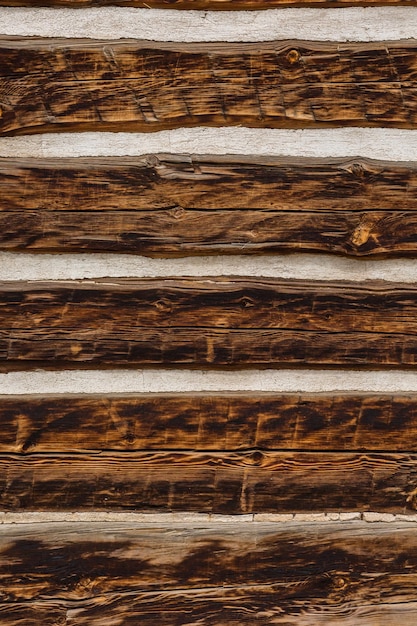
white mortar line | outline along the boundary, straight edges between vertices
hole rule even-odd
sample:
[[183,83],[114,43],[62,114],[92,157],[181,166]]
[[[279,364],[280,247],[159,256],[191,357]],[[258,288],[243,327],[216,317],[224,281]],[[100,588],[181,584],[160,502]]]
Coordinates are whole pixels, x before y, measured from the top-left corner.
[[279,39],[307,39],[321,41],[369,41],[401,39],[410,39],[417,35],[417,7],[351,7],[334,9],[300,8],[275,9],[264,11],[199,11],[153,10],[118,7],[105,7],[76,9],[62,8],[0,8],[0,33],[5,35],[109,39],[130,38],[177,42],[216,41],[261,41]]
[[264,526],[272,524],[290,526],[295,529],[298,524],[314,524],[323,523],[342,524],[347,522],[353,525],[365,522],[372,523],[417,523],[417,514],[392,514],[373,512],[351,512],[288,514],[263,514],[227,515],[191,513],[187,512],[169,513],[113,512],[94,511],[88,512],[48,511],[34,512],[0,512],[0,525],[5,525],[2,532],[7,531],[7,525],[28,524],[63,523],[133,523],[141,526],[160,527],[167,525],[173,528],[189,527],[196,528],[209,528],[220,524],[233,527],[237,525],[242,526],[254,523]]
[[152,153],[180,153],[189,154],[279,156],[310,157],[355,157],[359,156],[377,159],[396,161],[417,161],[417,130],[378,128],[351,128],[313,129],[300,130],[296,129],[256,129],[241,127],[223,127],[217,128],[197,127],[195,128],[183,128],[152,133],[125,133],[99,132],[46,134],[0,138],[0,157],[37,157],[56,158],[94,156],[139,156]]
[[261,370],[253,369],[234,371],[195,370],[155,368],[149,368],[140,370],[128,369],[47,371],[41,370],[0,373],[0,394],[8,395],[45,394],[98,394],[149,393],[250,392],[293,393],[380,393],[384,394],[417,393],[417,371],[405,370],[355,370],[341,369],[331,370],[293,369]]
[[380,259],[369,261],[322,254],[262,255],[240,255],[178,258],[172,259],[154,259],[138,256],[106,253],[88,254],[35,254],[2,252],[0,256],[0,281],[15,281],[24,280],[31,281],[91,279],[187,277],[207,277],[230,276],[323,281],[346,281],[361,282],[365,280],[380,280],[406,283],[413,285],[417,283],[417,259]]

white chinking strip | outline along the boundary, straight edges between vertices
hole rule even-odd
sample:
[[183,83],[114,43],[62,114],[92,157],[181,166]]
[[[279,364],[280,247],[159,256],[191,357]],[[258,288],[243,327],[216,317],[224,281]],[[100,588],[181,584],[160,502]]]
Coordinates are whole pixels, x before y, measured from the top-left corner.
[[90,280],[108,278],[111,285],[113,278],[203,277],[232,276],[304,280],[331,281],[348,281],[381,280],[413,284],[417,282],[417,258],[367,260],[353,259],[324,254],[240,255],[191,257],[167,259],[153,259],[134,255],[105,253],[87,254],[36,254],[0,252],[0,281],[79,280],[86,279]]
[[323,158],[340,157],[363,157],[394,161],[417,161],[417,130],[378,128],[344,128],[295,130],[289,129],[263,129],[239,127],[223,127],[217,128],[198,127],[194,128],[182,128],[152,133],[100,132],[43,134],[26,136],[4,137],[0,138],[0,157],[20,158],[31,157],[60,158],[74,157],[137,156],[154,153],[167,152],[183,154],[277,156]]
[[161,528],[168,524],[170,528],[203,528],[220,525],[225,528],[237,525],[241,527],[253,523],[262,526],[284,523],[287,528],[297,529],[298,524],[334,523],[340,523],[363,528],[364,522],[373,523],[377,522],[388,523],[396,522],[404,524],[417,522],[417,514],[389,514],[373,512],[348,512],[293,514],[260,514],[228,515],[180,512],[176,513],[152,513],[104,511],[77,512],[65,511],[39,511],[34,512],[0,512],[0,525],[4,525],[1,533],[9,532],[7,526],[11,524],[44,524],[67,523],[88,524],[87,529],[90,523],[134,524],[143,529],[148,526]]
[[417,371],[405,370],[351,370],[347,369],[331,370],[293,369],[225,371],[149,368],[141,370],[126,369],[110,370],[77,370],[47,371],[41,370],[0,373],[0,395],[51,394],[101,394],[146,393],[255,392],[286,393],[376,393],[394,394],[417,392]]
[[105,7],[76,9],[62,8],[0,8],[0,31],[2,35],[115,39],[128,38],[178,42],[217,41],[262,41],[278,39],[304,39],[322,41],[366,41],[409,39],[417,35],[417,7],[396,7],[354,7],[334,9],[300,8],[275,9],[264,11],[221,11],[188,11],[140,9],[124,7]]
[[[367,523],[392,523],[401,524],[400,528],[417,522],[417,514],[390,514],[374,512],[350,512],[283,514],[263,514],[225,515],[182,512],[174,513],[144,513],[128,511],[124,512],[111,511],[107,512],[99,511],[82,512],[60,511],[39,511],[34,512],[0,512],[0,526],[4,526],[0,532],[4,534],[13,530],[8,525],[21,524],[46,524],[75,523],[79,525],[80,530],[84,530],[80,525],[87,524],[86,529],[90,529],[90,523],[98,523],[121,524],[121,527],[113,526],[116,532],[133,524],[140,529],[148,527],[152,528],[162,528],[167,525],[171,528],[214,528],[221,525],[223,529],[233,529],[237,525],[241,529],[249,524],[255,523],[259,528],[266,527],[272,524],[285,524],[286,530],[296,530],[300,526],[304,527],[309,524],[327,523],[335,525],[347,525],[353,529],[359,528],[363,530]],[[39,526],[40,532],[43,527]]]

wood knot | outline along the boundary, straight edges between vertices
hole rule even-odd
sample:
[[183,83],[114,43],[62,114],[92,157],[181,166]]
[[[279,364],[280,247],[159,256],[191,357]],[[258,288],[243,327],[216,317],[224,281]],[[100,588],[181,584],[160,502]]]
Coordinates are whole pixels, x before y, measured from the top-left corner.
[[163,312],[167,312],[172,310],[172,305],[170,301],[162,299],[159,300],[155,302],[155,306],[158,310],[159,311]]
[[356,162],[355,162],[350,165],[349,170],[353,175],[359,178],[364,178],[366,173],[365,167],[364,167],[362,163]]
[[240,300],[240,306],[243,308],[249,308],[255,306],[255,302],[249,297],[245,296]]
[[146,158],[146,164],[150,167],[155,167],[159,165],[161,163],[159,158],[155,155],[148,155]]
[[263,460],[264,456],[262,452],[258,450],[255,450],[251,455],[251,460],[254,465],[261,465]]
[[377,234],[372,232],[378,220],[374,215],[365,214],[360,217],[360,220],[358,224],[355,228],[351,236],[350,240],[352,244],[356,247],[360,247],[367,243],[371,235],[374,239]]
[[336,576],[333,580],[333,585],[335,589],[340,590],[346,588],[348,584],[348,581],[342,577],[340,576]]
[[82,347],[78,344],[71,344],[70,346],[70,350],[71,356],[75,357],[76,356],[82,351]]
[[417,488],[414,489],[414,490],[410,492],[406,500],[408,507],[414,510],[417,510]]
[[293,49],[288,52],[286,57],[288,62],[292,65],[298,62],[300,58],[300,54],[298,50],[294,49]]
[[171,210],[171,212],[172,216],[177,220],[181,219],[185,216],[186,212],[184,208],[179,206],[175,207]]

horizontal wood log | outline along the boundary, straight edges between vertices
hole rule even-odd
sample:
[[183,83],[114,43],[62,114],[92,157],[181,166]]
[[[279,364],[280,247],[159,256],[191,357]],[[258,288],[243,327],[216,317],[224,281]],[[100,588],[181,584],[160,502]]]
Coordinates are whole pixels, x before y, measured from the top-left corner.
[[415,76],[417,64],[417,46],[416,41],[371,43],[325,43],[292,41],[238,44],[181,44],[144,42],[1,38],[0,43],[0,100],[1,104],[0,135],[79,130],[146,131],[205,125],[244,125],[254,127],[286,127],[290,128],[348,126],[416,127],[417,113]]
[[158,528],[147,528],[139,524],[96,524],[92,527],[81,523],[29,525],[2,529],[0,542],[2,594],[0,617],[5,625],[42,622],[51,626],[58,624],[99,626],[105,623],[141,624],[152,625],[157,621],[167,626],[210,626],[214,624],[277,624],[295,626],[320,625],[324,622],[349,626],[366,626],[382,621],[390,626],[400,623],[411,626],[417,610],[415,598],[417,548],[415,525],[401,523],[394,525],[357,522],[353,524],[289,524],[284,527],[261,524],[214,524],[204,529],[174,527],[161,524]]
[[27,368],[40,365],[54,367],[109,365],[131,366],[152,364],[223,367],[298,365],[415,366],[417,362],[417,289],[413,286],[382,282],[342,283],[221,278],[217,279],[157,279],[43,283],[1,283],[0,288],[0,361],[2,369]]
[[52,455],[0,455],[0,507],[2,511],[65,510],[130,510],[145,512],[187,511],[225,514],[278,513],[320,511],[374,511],[398,513],[417,509],[417,455],[393,453],[267,452],[252,450],[243,452],[146,452]]
[[38,160],[34,159],[0,159],[0,250],[71,251],[102,251],[131,252],[152,256],[172,256],[197,254],[278,252],[285,251],[318,251],[340,253],[356,256],[389,255],[416,255],[417,249],[417,168],[415,163],[399,164],[361,159],[352,160],[290,159],[254,159],[239,157],[188,157],[160,155],[140,158]]
[[180,451],[297,450],[324,450],[417,452],[417,400],[416,396],[303,394],[284,395],[274,394],[200,394],[148,394],[120,396],[80,396],[76,397],[0,396],[0,453],[61,453],[112,450],[117,451],[172,450]]
[[[0,617],[4,626],[16,626],[22,624],[34,624],[39,621],[46,626],[66,625],[71,626],[102,626],[104,620],[131,626],[139,623],[145,626],[154,626],[156,621],[163,626],[212,626],[216,624],[236,624],[248,626],[265,626],[265,619],[273,619],[273,623],[280,626],[322,626],[324,618],[329,623],[339,626],[365,626],[382,623],[386,626],[415,626],[417,615],[417,604],[414,600],[411,575],[406,578],[400,576],[384,577],[384,597],[387,601],[382,603],[377,601],[378,589],[370,589],[371,598],[356,597],[343,603],[344,594],[336,591],[332,595],[340,598],[331,605],[323,599],[324,589],[328,583],[325,576],[305,585],[318,587],[310,592],[296,591],[294,599],[277,598],[276,586],[253,587],[245,585],[231,589],[218,588],[213,592],[193,592],[185,591],[138,594],[111,594],[82,602],[73,602],[61,600],[37,602],[0,604]],[[372,586],[364,584],[364,593]],[[400,593],[402,583],[408,588]],[[388,591],[394,583],[395,587],[392,593]]]

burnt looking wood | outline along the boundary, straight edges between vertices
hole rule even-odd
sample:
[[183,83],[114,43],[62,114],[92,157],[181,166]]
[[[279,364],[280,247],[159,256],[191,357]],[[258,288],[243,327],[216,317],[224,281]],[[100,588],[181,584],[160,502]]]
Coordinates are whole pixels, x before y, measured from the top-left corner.
[[414,286],[383,282],[341,283],[235,278],[234,279],[159,279],[63,282],[37,283],[13,282],[0,284],[0,360],[3,370],[44,366],[52,367],[165,365],[228,367],[297,365],[340,366],[415,367],[417,360],[417,291]]
[[320,626],[324,623],[342,623],[347,626],[367,626],[383,622],[389,625],[415,626],[417,616],[416,587],[417,547],[415,525],[402,523],[393,525],[357,522],[350,524],[271,525],[260,523],[211,524],[209,528],[186,528],[166,524],[153,529],[140,524],[114,523],[88,525],[79,522],[3,528],[0,537],[0,577],[2,581],[2,596],[0,602],[0,620],[6,626],[41,623],[50,626],[100,626],[104,623],[154,626],[156,622],[169,626],[212,626],[216,624],[239,624],[264,626],[268,623],[289,626]]
[[3,37],[0,42],[0,100],[1,104],[0,135],[72,130],[153,131],[184,126],[213,125],[243,125],[255,127],[387,126],[411,128],[416,127],[417,113],[416,83],[417,51],[416,41],[371,43],[326,43],[291,41],[265,43],[185,44],[121,41],[100,41],[57,39],[16,39]]
[[128,252],[160,257],[205,254],[250,254],[262,252],[303,251],[331,252],[356,256],[391,255],[417,255],[417,167],[415,163],[402,164],[361,159],[308,159],[150,155],[142,158],[83,158],[50,160],[38,159],[0,159],[0,249],[42,251],[103,251]]
[[293,512],[329,510],[375,510],[399,512],[417,509],[415,418],[416,399],[412,397],[366,396],[251,396],[224,394],[209,397],[198,394],[194,396],[162,395],[61,398],[20,398],[0,397],[0,415],[2,424],[0,497],[2,510],[123,509],[153,511],[189,510],[222,513]]
[[0,455],[0,505],[2,511],[127,510],[146,512],[186,511],[225,514],[280,513],[338,511],[373,511],[401,513],[417,509],[417,455],[400,453],[306,452],[276,452],[255,450],[236,452],[154,451],[145,452],[114,452],[49,455]]
[[311,395],[225,394],[215,395],[147,394],[138,396],[44,397],[0,397],[1,440],[0,445],[0,500],[2,510],[125,509],[143,511],[201,511],[212,513],[304,512],[326,510],[376,510],[398,512],[417,508],[416,411],[416,397]]
[[327,451],[366,451],[417,452],[417,396],[311,394],[217,393],[209,395],[203,393],[185,394],[157,394],[90,396],[0,396],[0,453],[34,454],[49,453],[74,453],[112,451],[175,451],[179,452],[288,451],[307,450],[320,452]]

